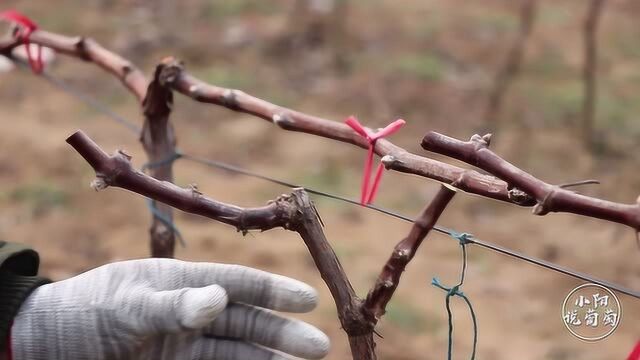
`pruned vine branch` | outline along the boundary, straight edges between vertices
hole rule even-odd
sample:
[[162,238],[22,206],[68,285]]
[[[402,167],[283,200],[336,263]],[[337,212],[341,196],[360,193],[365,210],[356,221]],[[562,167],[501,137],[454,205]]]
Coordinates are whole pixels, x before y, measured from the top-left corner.
[[538,203],[532,208],[535,215],[544,215],[550,212],[567,212],[610,221],[626,225],[637,231],[640,231],[640,204],[621,204],[579,194],[566,189],[566,185],[560,186],[549,184],[518,168],[488,149],[490,135],[481,136],[477,135],[472,136],[470,140],[465,142],[431,131],[426,134],[422,141],[422,147],[426,150],[441,154],[462,161],[486,171],[507,182],[512,187],[518,188],[534,197]]
[[[285,130],[307,133],[355,145],[364,148],[368,147],[367,141],[348,126],[342,123],[310,115],[273,104],[267,101],[257,98],[239,90],[229,89],[208,84],[187,73],[182,66],[177,65],[172,68],[167,67],[164,79],[166,84],[175,90],[200,102],[223,106],[231,110],[250,114],[271,122]],[[387,169],[427,177],[443,183],[451,184],[456,183],[460,190],[484,196],[525,206],[530,206],[534,204],[528,197],[515,198],[510,197],[506,184],[502,181],[491,176],[484,175],[472,170],[467,170],[442,162],[413,154],[385,139],[379,139],[375,145],[375,153],[384,158],[382,160]]]
[[[640,214],[636,205],[626,205],[581,195],[541,182],[537,184],[537,188],[526,182],[514,181],[511,177],[482,168],[499,179],[470,170],[465,170],[437,161],[412,154],[381,138],[376,144],[376,153],[383,156],[382,162],[389,169],[420,175],[453,185],[460,189],[495,199],[505,200],[522,205],[536,205],[534,211],[538,214],[544,214],[550,211],[571,213],[598,218],[627,225],[635,229],[640,229]],[[178,68],[174,68],[167,72],[166,83],[174,89],[199,101],[221,105],[233,110],[245,112],[273,122],[284,129],[309,133],[365,147],[363,139],[345,125],[280,107],[237,90],[226,89],[207,84],[197,79]],[[445,140],[440,140],[441,145],[452,145]],[[461,160],[457,157],[445,152],[441,154]],[[512,170],[526,174],[514,165]],[[543,185],[543,190],[538,189]],[[552,188],[554,192],[550,195]]]
[[447,186],[442,185],[438,193],[415,221],[408,235],[396,245],[390,257],[384,266],[374,286],[370,291],[365,301],[365,310],[370,317],[374,322],[386,313],[385,309],[387,304],[391,299],[399,283],[401,276],[409,262],[412,260],[422,242],[433,228],[442,213],[454,196],[456,191]]
[[[549,190],[557,188],[543,182],[544,186],[521,188],[522,182],[505,181],[505,177],[485,175],[473,170],[467,170],[435,160],[413,154],[384,139],[380,139],[375,146],[376,153],[381,156],[387,169],[424,176],[443,183],[454,184],[460,190],[524,206],[536,206],[536,212],[543,213],[550,211],[571,213],[603,219],[627,225],[637,230],[640,226],[636,205],[622,204],[576,194],[570,191],[559,189],[548,199]],[[208,84],[188,74],[178,61],[168,61],[157,76],[163,84],[200,102],[215,104],[237,111],[247,113],[269,121],[284,129],[312,134],[352,144],[364,148],[368,147],[366,141],[345,124],[314,116],[282,107],[252,96],[242,91],[224,88]],[[99,66],[115,75],[139,98],[144,99],[146,92],[143,86],[145,78],[138,69],[128,61],[104,48],[92,40],[81,37],[68,37],[40,30],[33,33],[32,42],[81,59],[95,62]],[[14,43],[10,42],[4,45],[0,44],[1,49]],[[561,205],[553,205],[559,201]],[[515,167],[520,172],[525,172]]]
[[257,230],[263,231],[278,227],[298,232],[304,241],[322,278],[333,296],[342,327],[349,337],[353,358],[359,360],[376,359],[373,335],[376,323],[385,311],[385,307],[392,297],[406,266],[415,254],[416,250],[433,227],[455,193],[453,189],[443,186],[438,194],[417,219],[408,236],[396,246],[377,280],[364,301],[357,296],[334,251],[325,236],[315,208],[304,189],[295,189],[291,195],[283,195],[266,206],[255,208],[243,208],[223,203],[207,197],[193,187],[185,189],[166,181],[160,181],[134,169],[130,164],[131,157],[120,150],[109,156],[81,130],[68,137],[67,141],[89,164],[96,171],[96,177],[91,186],[100,191],[110,186],[123,188],[193,214],[204,216],[234,226],[240,231]]
[[[640,229],[640,217],[637,211],[637,205],[623,204],[589,197],[561,189],[549,197],[549,189],[556,189],[552,185],[539,181],[536,187],[525,181],[505,181],[503,176],[494,177],[410,153],[387,140],[381,138],[375,145],[375,152],[383,158],[383,162],[388,169],[414,174],[433,179],[443,183],[454,184],[458,189],[475,194],[524,206],[537,205],[537,213],[556,212],[567,212],[611,221],[627,225],[635,229]],[[200,102],[211,103],[259,117],[271,122],[286,130],[308,133],[352,144],[364,148],[368,147],[366,141],[347,126],[341,123],[306,114],[279,106],[237,90],[223,88],[208,84],[188,74],[177,61],[172,61],[171,65],[165,66],[158,76],[165,85]],[[139,69],[129,61],[103,47],[91,39],[82,37],[70,37],[39,30],[32,33],[31,42],[51,48],[58,52],[84,60],[93,62],[103,69],[113,74],[142,102],[146,94],[146,79]],[[16,47],[15,39],[0,44],[0,53],[6,53],[6,49]],[[521,188],[519,184],[528,184],[528,188]],[[519,172],[526,173],[512,165]]]
[[169,182],[158,180],[134,169],[130,163],[131,156],[122,151],[117,151],[114,155],[110,156],[106,153],[85,134],[79,130],[66,140],[96,171],[96,178],[92,184],[93,189],[100,190],[109,186],[120,187],[161,202],[183,211],[211,218],[236,227],[240,230],[268,230],[276,227],[291,228],[288,224],[290,216],[286,214],[282,207],[276,202],[263,207],[246,209],[216,201],[203,196],[194,185],[187,189],[182,188]]
[[[128,60],[115,53],[108,50],[92,39],[83,37],[69,37],[41,30],[31,33],[30,42],[51,48],[60,53],[93,63],[118,78],[122,83],[137,99],[141,107],[144,119],[140,140],[151,164],[170,157],[175,152],[176,138],[169,117],[171,112],[173,97],[173,93],[162,85],[158,77],[165,65],[162,63],[158,65],[152,79],[148,81],[141,71]],[[155,202],[150,205],[155,209],[149,231],[151,239],[150,245],[152,257],[173,257],[175,245],[175,231],[166,222],[172,222],[172,208]],[[171,162],[149,169],[152,176],[163,181],[174,181]],[[21,43],[16,39],[10,39],[0,43],[0,53],[11,57],[11,51]]]
[[128,60],[113,52],[105,48],[93,39],[84,37],[70,37],[42,30],[36,30],[31,34],[30,39],[31,43],[53,48],[56,52],[74,57],[84,61],[91,62],[118,78],[129,91],[136,97],[139,102],[142,102],[145,97],[148,82],[141,70]]
[[291,195],[283,195],[266,206],[255,208],[244,208],[220,202],[205,196],[194,187],[185,189],[168,182],[160,181],[134,169],[130,162],[131,157],[121,150],[110,156],[106,153],[83,132],[77,131],[66,140],[95,170],[96,178],[92,184],[95,189],[100,190],[110,186],[123,188],[153,199],[187,212],[207,217],[236,227],[238,231],[259,230],[263,231],[279,227],[298,232],[304,240],[319,271],[334,298],[341,323],[349,338],[354,359],[375,359],[375,345],[370,324],[365,320],[361,308],[361,301],[356,295],[335,253],[326,239],[315,209],[304,190],[296,189]]
[[[162,84],[159,75],[167,64],[163,62],[156,67],[153,78],[149,84],[142,104],[144,123],[140,135],[140,140],[149,160],[149,164],[155,164],[155,166],[148,166],[148,170],[151,176],[162,181],[173,182],[173,169],[171,161],[164,161],[176,153],[176,137],[173,126],[170,120],[171,111],[173,106],[173,93]],[[151,253],[153,257],[166,257],[171,258],[174,254],[176,234],[174,229],[170,225],[173,221],[173,211],[170,206],[152,201],[150,205],[154,211],[152,211],[152,222],[149,230],[151,239]]]
[[[254,97],[241,91],[223,88],[207,84],[191,76],[176,61],[174,66],[165,66],[161,78],[163,82],[175,90],[198,101],[224,106],[232,110],[246,113],[257,116],[273,123],[286,130],[308,133],[367,148],[367,142],[350,128],[342,123],[310,115],[282,107]],[[456,182],[460,190],[524,206],[530,206],[535,203],[528,197],[510,197],[506,183],[491,176],[484,175],[472,170],[467,170],[442,162],[413,154],[383,138],[376,142],[375,152],[384,159],[384,163],[387,169],[413,174],[433,179],[440,182],[451,184]],[[114,75],[141,101],[145,98],[147,82],[141,71],[130,62],[103,47],[91,39],[82,37],[69,37],[41,30],[32,33],[31,42],[49,47],[58,52],[84,60],[93,62],[101,68]],[[0,51],[14,43],[0,44]]]

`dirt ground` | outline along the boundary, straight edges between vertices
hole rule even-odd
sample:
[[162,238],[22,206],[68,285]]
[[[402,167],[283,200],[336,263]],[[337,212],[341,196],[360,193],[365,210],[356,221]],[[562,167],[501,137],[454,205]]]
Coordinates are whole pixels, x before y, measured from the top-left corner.
[[[165,54],[183,58],[191,72],[215,84],[238,88],[281,105],[340,121],[352,113],[373,128],[402,116],[409,125],[391,140],[417,154],[433,157],[418,147],[421,136],[430,129],[466,139],[482,127],[480,119],[492,80],[518,28],[517,3],[503,0],[479,1],[351,1],[345,46],[337,53],[349,63],[344,69],[333,64],[337,52],[328,44],[292,50],[283,45],[293,1],[184,1],[167,15],[131,1],[91,1],[82,4],[67,0],[54,3],[9,1],[2,4],[28,13],[47,30],[73,35],[88,35],[133,60],[148,73]],[[0,239],[30,244],[42,253],[42,274],[60,280],[105,263],[148,256],[149,213],[142,197],[115,188],[96,193],[87,186],[94,175],[89,167],[63,140],[76,129],[83,129],[105,149],[126,149],[138,168],[146,159],[135,135],[24,70],[0,75]],[[640,8],[634,1],[607,1],[600,38],[602,44],[597,129],[605,144],[595,156],[583,151],[577,134],[581,102],[581,27],[585,10],[584,1],[542,1],[521,74],[509,94],[491,147],[500,155],[545,180],[556,183],[595,178],[603,184],[579,189],[586,194],[632,204],[640,192],[637,152],[640,148],[637,93],[640,89],[640,30],[636,21]],[[463,290],[472,300],[479,319],[478,359],[623,359],[640,337],[640,300],[619,294],[624,311],[620,327],[611,337],[596,343],[585,343],[571,336],[562,324],[561,307],[564,298],[580,281],[472,246],[469,250],[469,269]],[[265,121],[177,96],[173,119],[180,147],[188,152],[236,164],[274,177],[357,198],[364,150],[310,135],[282,131]],[[614,224],[561,213],[537,218],[527,209],[459,193],[443,215],[441,225],[469,232],[484,240],[640,290],[639,251],[633,230]],[[320,306],[311,314],[299,316],[324,330],[333,341],[329,359],[349,359],[348,344],[338,322],[332,300],[300,238],[282,229],[242,236],[229,226],[179,212],[175,219],[188,245],[177,249],[179,259],[244,264],[304,280],[320,290]],[[450,285],[456,280],[460,264],[459,245],[447,237],[432,233],[409,266],[378,330],[384,338],[377,341],[381,359],[442,359],[446,357],[447,323],[443,292],[429,285],[433,275]],[[410,224],[374,212],[323,198],[314,198],[324,221],[327,234],[359,294],[365,295],[396,242],[406,235]],[[288,190],[259,180],[228,174],[185,161],[175,162],[176,183],[184,187],[194,182],[209,197],[243,206],[258,206]],[[117,81],[92,66],[61,56],[49,71],[133,121],[141,122],[140,109]],[[437,182],[387,171],[376,204],[413,217],[436,193]],[[454,359],[468,359],[472,341],[471,322],[464,302],[453,300],[455,326]]]

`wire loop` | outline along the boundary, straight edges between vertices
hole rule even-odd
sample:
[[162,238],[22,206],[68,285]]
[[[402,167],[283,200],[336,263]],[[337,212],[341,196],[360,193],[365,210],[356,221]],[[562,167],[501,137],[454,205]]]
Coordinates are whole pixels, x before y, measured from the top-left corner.
[[[171,219],[160,212],[156,206],[155,201],[151,199],[147,198],[147,205],[154,218],[158,219],[161,223],[168,227],[175,235],[182,247],[186,248],[186,242],[183,237],[180,231],[175,224]],[[155,162],[148,162],[142,165],[141,170],[143,173],[147,170],[169,165],[182,157],[184,155],[178,150],[176,150],[166,158]]]
[[448,335],[448,360],[452,360],[453,346],[453,316],[450,305],[450,299],[454,296],[461,297],[467,304],[472,318],[473,326],[473,348],[471,356],[471,360],[475,360],[478,334],[476,314],[468,298],[460,289],[464,282],[467,265],[467,258],[466,245],[470,243],[472,235],[465,233],[459,233],[451,230],[450,236],[458,241],[462,249],[462,266],[459,283],[451,287],[447,287],[441,284],[438,278],[434,277],[431,282],[432,285],[447,292],[445,303],[448,316],[448,324],[449,328]]

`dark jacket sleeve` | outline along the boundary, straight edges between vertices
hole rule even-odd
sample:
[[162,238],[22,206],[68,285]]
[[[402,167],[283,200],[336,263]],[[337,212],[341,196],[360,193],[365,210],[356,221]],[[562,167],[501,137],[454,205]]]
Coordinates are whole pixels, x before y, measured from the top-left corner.
[[51,281],[37,275],[39,264],[39,256],[34,250],[22,245],[0,241],[0,354],[6,347],[6,342],[11,324],[19,309],[22,304],[34,289]]

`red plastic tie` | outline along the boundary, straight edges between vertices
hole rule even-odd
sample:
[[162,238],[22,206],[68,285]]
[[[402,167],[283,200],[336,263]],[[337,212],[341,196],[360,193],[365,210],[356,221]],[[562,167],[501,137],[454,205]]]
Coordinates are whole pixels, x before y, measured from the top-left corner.
[[640,341],[638,341],[631,353],[629,355],[627,359],[628,360],[640,360]]
[[375,176],[371,188],[369,187],[375,151],[375,144],[378,139],[388,136],[398,131],[406,122],[401,119],[396,120],[379,131],[374,132],[362,126],[354,116],[351,116],[345,120],[345,123],[361,136],[366,139],[369,144],[368,149],[368,153],[364,167],[361,191],[361,199],[360,201],[362,205],[371,204],[375,199],[381,180],[384,168],[382,163],[378,164]]
[[38,25],[26,16],[14,10],[8,10],[6,11],[0,12],[0,19],[5,19],[19,25],[19,33],[17,34],[25,47],[28,61],[31,68],[34,73],[39,74],[41,73],[44,67],[42,59],[42,46],[37,45],[37,53],[35,59],[33,55],[30,44],[30,37],[33,31],[38,29]]

